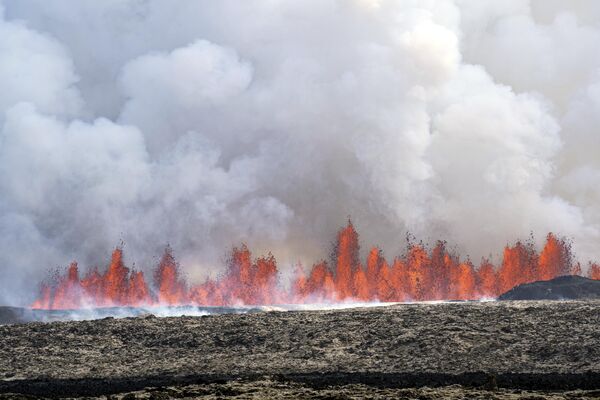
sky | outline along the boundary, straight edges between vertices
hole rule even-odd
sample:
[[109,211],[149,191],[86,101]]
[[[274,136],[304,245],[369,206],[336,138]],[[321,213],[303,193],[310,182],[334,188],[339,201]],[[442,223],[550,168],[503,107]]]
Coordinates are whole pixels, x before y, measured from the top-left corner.
[[300,260],[306,265],[328,256],[337,230],[351,217],[360,235],[363,249],[379,244],[389,259],[405,250],[407,233],[428,243],[444,238],[459,253],[477,262],[483,256],[499,257],[504,245],[533,234],[539,245],[550,230],[571,239],[578,260],[600,259],[600,2],[579,0],[419,0],[189,1],[122,0],[90,1],[0,0],[0,304],[27,304],[49,269],[77,260],[83,267],[107,265],[112,248],[123,243],[127,264],[143,270],[153,267],[167,243],[192,281],[220,271],[230,246],[246,242],[256,255],[272,250],[284,271]]

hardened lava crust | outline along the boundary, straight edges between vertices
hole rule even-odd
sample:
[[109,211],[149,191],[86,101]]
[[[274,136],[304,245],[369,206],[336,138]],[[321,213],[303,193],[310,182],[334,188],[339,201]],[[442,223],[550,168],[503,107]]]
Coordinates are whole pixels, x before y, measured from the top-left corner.
[[358,397],[443,398],[516,398],[536,396],[540,398],[594,398],[600,395],[600,302],[590,301],[550,302],[546,301],[516,301],[512,302],[466,302],[431,304],[407,304],[385,307],[319,311],[297,311],[162,318],[147,316],[132,318],[6,325],[0,326],[0,398],[11,398],[15,396],[56,397],[171,398],[233,397],[246,398],[352,398],[354,392]]

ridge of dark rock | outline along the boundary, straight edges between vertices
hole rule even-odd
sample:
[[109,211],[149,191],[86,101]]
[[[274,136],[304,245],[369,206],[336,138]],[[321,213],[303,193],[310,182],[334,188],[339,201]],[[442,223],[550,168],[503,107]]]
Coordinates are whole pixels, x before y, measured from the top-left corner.
[[574,275],[562,276],[546,281],[540,281],[519,285],[499,296],[497,300],[600,300],[600,281]]

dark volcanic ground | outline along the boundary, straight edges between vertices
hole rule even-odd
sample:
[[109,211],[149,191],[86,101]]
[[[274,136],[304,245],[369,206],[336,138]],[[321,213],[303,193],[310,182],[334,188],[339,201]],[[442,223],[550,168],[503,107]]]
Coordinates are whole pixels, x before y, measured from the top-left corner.
[[[276,312],[169,318],[145,317],[74,322],[35,323],[0,326],[0,393],[23,393],[35,396],[98,396],[118,393],[127,398],[209,397],[270,398],[359,398],[363,397],[444,398],[478,397],[503,399],[542,396],[537,398],[590,398],[600,396],[600,373],[600,302],[490,302],[399,305],[389,307],[326,311]],[[493,393],[481,390],[497,386],[502,390]]]
[[519,285],[498,297],[499,300],[600,300],[600,280],[595,280],[575,275],[562,276],[546,281],[540,281]]

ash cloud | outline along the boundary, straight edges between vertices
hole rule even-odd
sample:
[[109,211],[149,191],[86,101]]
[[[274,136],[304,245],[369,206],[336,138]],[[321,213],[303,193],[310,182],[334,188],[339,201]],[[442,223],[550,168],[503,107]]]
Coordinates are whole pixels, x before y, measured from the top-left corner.
[[272,250],[284,268],[300,259],[307,263],[326,256],[335,231],[351,215],[364,245],[379,244],[390,257],[403,251],[406,231],[426,240],[445,239],[474,259],[499,252],[504,244],[534,232],[540,241],[549,230],[572,238],[577,256],[583,261],[600,258],[600,135],[597,130],[600,122],[600,5],[593,1],[369,1],[239,2],[81,1],[4,0],[0,7],[0,302],[26,305],[47,269],[77,259],[83,265],[105,265],[111,249],[123,239],[128,263],[142,269],[152,266],[166,243],[170,243],[191,279],[218,272],[228,246],[244,241],[257,252]]

